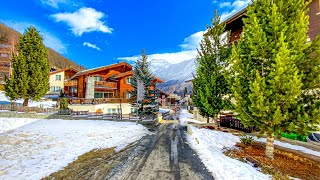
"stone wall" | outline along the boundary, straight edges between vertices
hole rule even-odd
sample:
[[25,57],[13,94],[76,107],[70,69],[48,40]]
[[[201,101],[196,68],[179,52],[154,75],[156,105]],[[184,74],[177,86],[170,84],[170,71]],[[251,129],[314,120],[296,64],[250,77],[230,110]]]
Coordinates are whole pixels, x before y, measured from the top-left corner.
[[94,88],[95,82],[94,77],[87,77],[86,87],[86,91],[85,98],[94,98]]

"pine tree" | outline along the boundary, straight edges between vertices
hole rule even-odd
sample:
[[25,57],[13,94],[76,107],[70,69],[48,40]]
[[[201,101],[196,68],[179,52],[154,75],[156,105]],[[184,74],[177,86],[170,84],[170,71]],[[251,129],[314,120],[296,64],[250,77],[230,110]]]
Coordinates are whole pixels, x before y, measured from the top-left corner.
[[185,98],[188,94],[188,90],[186,86],[184,89],[184,96]]
[[[309,130],[314,129],[316,123],[319,122],[319,115],[312,117],[310,115],[311,111],[306,112],[305,101],[303,97],[308,90],[307,84],[317,78],[307,79],[311,77],[305,73],[310,71],[309,67],[300,66],[312,58],[309,53],[311,46],[307,41],[308,24],[307,5],[304,0],[279,0],[275,1],[263,0],[256,1],[248,8],[247,16],[244,20],[244,30],[237,45],[233,47],[231,59],[233,76],[232,89],[237,102],[236,109],[240,116],[241,122],[246,126],[256,126],[259,130],[260,135],[267,135],[266,152],[266,156],[273,159],[274,144],[274,134],[280,135],[283,132],[296,132],[305,133]],[[313,107],[312,113],[319,112],[318,109],[313,102],[309,101],[309,105]],[[318,59],[313,67],[320,66]],[[317,73],[314,77],[320,77]]]
[[218,114],[224,109],[229,106],[230,102],[227,96],[230,92],[229,88],[228,83],[224,75],[224,72],[227,66],[227,60],[230,54],[230,48],[228,44],[228,36],[225,32],[225,24],[220,23],[220,16],[216,10],[212,22],[212,26],[208,26],[207,31],[204,36],[200,44],[200,49],[198,50],[197,65],[197,76],[195,80],[194,86],[197,97],[196,98],[197,103],[200,107],[200,112],[204,110],[203,114],[213,118],[215,122],[215,128],[218,129]]
[[[143,48],[141,56],[141,59],[137,60],[135,64],[133,72],[134,74],[133,80],[132,84],[131,84],[134,89],[133,93],[132,91],[133,97],[131,98],[135,99],[137,98],[137,94],[138,80],[139,82],[140,80],[144,87],[144,93],[143,98],[144,99],[137,103],[140,105],[139,112],[139,114],[145,113],[148,114],[152,114],[158,111],[158,107],[157,96],[156,90],[152,89],[151,90],[152,84],[153,79],[154,81],[154,76],[151,74],[147,60],[147,56],[145,51]],[[144,107],[148,105],[151,108],[146,108]]]
[[12,62],[12,75],[10,79],[6,79],[6,95],[12,100],[19,98],[24,98],[24,106],[28,106],[28,100],[38,100],[42,97],[48,92],[49,88],[49,75],[50,67],[47,58],[47,51],[42,41],[43,40],[41,36],[37,30],[33,27],[29,27],[20,39],[19,42],[17,55],[13,55]]

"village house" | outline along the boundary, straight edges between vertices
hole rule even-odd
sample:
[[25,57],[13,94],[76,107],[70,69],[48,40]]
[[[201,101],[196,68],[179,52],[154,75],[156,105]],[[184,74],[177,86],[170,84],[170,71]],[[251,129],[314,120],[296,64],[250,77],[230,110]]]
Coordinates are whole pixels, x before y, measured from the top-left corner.
[[[68,98],[69,106],[72,109],[78,111],[100,112],[105,113],[116,113],[129,114],[135,111],[135,107],[132,107],[131,103],[132,91],[134,90],[131,84],[133,79],[133,74],[132,67],[130,64],[123,62],[119,63],[85,70],[74,73],[72,77],[69,77],[64,84],[64,91],[68,96],[74,98]],[[156,83],[161,83],[163,82],[160,78],[155,77],[149,90],[156,90]]]
[[69,86],[71,85],[67,83],[71,77],[75,75],[78,71],[72,68],[67,68],[65,69],[57,70],[50,72],[49,77],[50,90],[49,91],[47,94],[48,95],[60,95],[61,91],[66,95],[70,97],[73,97],[77,92],[77,87],[75,86]]
[[[242,18],[244,18],[246,13],[247,8],[246,7],[232,15],[223,22],[226,23],[226,31],[230,31],[230,42],[232,43],[236,43],[239,39],[243,29],[244,24],[243,23]],[[309,30],[308,34],[309,38],[308,41],[313,40],[316,36],[320,34],[320,0],[312,0],[308,7],[309,7],[309,13],[308,11],[309,19]]]

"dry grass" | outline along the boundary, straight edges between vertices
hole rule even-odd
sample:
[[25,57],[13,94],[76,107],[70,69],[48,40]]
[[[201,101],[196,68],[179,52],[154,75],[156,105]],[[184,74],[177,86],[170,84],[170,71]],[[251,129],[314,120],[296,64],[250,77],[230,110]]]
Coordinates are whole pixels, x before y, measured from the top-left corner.
[[275,147],[274,160],[268,159],[265,155],[265,149],[264,144],[260,143],[254,143],[253,145],[247,146],[241,146],[236,149],[227,151],[226,154],[227,156],[243,161],[249,161],[257,166],[261,167],[263,173],[270,174],[273,176],[273,179],[279,179],[284,180],[291,179],[288,177],[295,177],[300,179],[304,179],[313,180],[320,179],[320,162],[319,158],[285,149],[286,148]]
[[104,179],[107,175],[110,169],[109,159],[115,152],[114,148],[109,148],[107,149],[99,149],[93,150],[79,157],[78,158],[78,159],[71,163],[66,167],[64,169],[54,173],[43,179],[50,180],[55,179],[63,179],[67,180],[76,179]]

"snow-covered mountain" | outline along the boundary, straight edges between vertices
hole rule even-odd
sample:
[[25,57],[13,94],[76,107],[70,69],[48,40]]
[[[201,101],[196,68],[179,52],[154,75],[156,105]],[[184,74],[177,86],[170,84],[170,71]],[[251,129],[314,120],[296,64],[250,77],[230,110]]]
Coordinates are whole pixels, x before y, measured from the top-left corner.
[[196,68],[195,59],[192,59],[181,62],[182,63],[173,64],[167,61],[162,59],[158,60],[159,59],[154,59],[150,61],[150,68],[152,73],[166,82],[163,83],[158,85],[159,88],[167,92],[172,93],[174,92],[180,94],[184,91],[184,87],[187,87],[189,91],[192,91],[190,83],[185,83],[185,81],[191,79],[196,70]]

